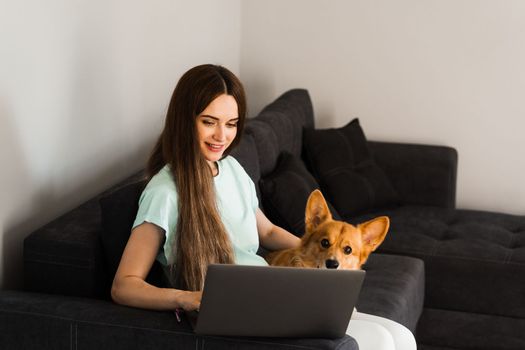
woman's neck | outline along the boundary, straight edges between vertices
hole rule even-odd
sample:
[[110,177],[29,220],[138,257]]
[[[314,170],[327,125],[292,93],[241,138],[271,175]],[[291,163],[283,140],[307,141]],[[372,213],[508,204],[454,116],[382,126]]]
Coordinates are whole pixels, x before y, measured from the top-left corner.
[[212,172],[212,176],[217,176],[219,172],[219,168],[217,162],[207,161],[208,165],[209,165]]

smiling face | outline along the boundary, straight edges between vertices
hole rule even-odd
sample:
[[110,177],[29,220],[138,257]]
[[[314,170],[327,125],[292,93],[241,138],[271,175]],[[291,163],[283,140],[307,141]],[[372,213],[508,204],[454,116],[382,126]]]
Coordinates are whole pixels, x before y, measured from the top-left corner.
[[237,134],[237,123],[239,119],[237,102],[234,97],[230,95],[222,94],[216,98],[197,116],[196,121],[198,140],[200,149],[205,158],[214,170],[213,163],[221,159],[225,150],[230,146]]

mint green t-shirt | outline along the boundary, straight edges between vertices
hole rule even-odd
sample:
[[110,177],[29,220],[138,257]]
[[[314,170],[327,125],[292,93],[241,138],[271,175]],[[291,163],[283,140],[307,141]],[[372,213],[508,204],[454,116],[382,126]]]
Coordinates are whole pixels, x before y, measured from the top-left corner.
[[[255,214],[258,207],[258,200],[256,195],[254,183],[239,163],[233,157],[229,156],[217,162],[219,173],[214,178],[218,210],[233,247],[235,263],[243,265],[267,265],[266,261],[256,254],[259,246],[259,239],[256,224],[256,218]],[[148,183],[139,200],[139,209],[134,223],[133,228],[145,222],[153,223],[163,229],[165,234],[165,240],[156,259],[163,265],[171,265],[175,260],[173,245],[175,239],[178,216],[178,194],[170,171],[169,165],[165,165]]]

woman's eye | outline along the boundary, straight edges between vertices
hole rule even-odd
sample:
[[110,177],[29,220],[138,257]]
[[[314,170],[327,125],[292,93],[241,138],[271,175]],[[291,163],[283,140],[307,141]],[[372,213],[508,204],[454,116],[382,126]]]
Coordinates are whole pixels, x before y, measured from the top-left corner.
[[226,125],[228,126],[226,127],[232,128],[236,128],[237,127],[237,123],[230,123]]
[[203,124],[207,126],[213,126],[214,124],[214,122],[207,120],[203,120]]
[[330,245],[330,243],[328,239],[323,239],[321,242],[321,246],[324,248],[328,248]]
[[345,248],[344,246],[344,254],[348,255],[352,253],[352,248],[350,246],[346,246]]

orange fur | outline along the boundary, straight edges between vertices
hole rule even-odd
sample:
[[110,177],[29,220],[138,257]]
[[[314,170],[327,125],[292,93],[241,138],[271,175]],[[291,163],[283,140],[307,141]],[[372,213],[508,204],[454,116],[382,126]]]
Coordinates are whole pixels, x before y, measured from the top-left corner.
[[389,217],[382,216],[361,224],[356,227],[342,221],[333,220],[325,199],[319,190],[315,190],[310,195],[307,202],[305,217],[305,225],[306,231],[301,240],[299,248],[293,248],[271,253],[266,257],[269,264],[275,266],[286,266],[320,268],[359,269],[365,263],[369,256],[383,241],[389,229]]

